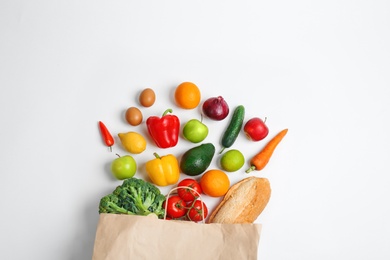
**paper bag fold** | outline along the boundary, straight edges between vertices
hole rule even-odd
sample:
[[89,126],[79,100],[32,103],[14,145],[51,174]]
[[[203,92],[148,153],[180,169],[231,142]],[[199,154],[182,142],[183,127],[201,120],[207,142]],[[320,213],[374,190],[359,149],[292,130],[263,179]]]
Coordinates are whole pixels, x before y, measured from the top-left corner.
[[100,214],[96,234],[93,255],[93,260],[127,260],[131,259],[140,260],[144,259],[147,260],[153,259],[162,260],[186,259],[191,260],[207,259],[214,260],[221,259],[225,260],[232,259],[257,259],[261,228],[261,224],[206,224],[183,221],[163,220],[150,217],[113,214]]

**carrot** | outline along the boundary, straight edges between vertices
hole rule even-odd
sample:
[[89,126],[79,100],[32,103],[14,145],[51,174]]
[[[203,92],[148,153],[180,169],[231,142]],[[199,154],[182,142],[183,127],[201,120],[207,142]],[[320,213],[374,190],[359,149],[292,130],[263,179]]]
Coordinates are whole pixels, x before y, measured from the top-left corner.
[[259,171],[263,169],[268,163],[275,149],[287,133],[288,129],[285,129],[281,131],[265,145],[265,147],[251,159],[250,164],[251,162],[251,166],[250,168],[246,170],[246,174],[255,170]]

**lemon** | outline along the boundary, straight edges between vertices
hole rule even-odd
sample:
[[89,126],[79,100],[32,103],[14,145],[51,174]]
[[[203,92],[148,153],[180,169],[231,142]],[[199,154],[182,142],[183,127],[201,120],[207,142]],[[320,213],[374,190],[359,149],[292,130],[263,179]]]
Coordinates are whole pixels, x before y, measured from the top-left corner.
[[132,132],[123,133],[119,133],[118,135],[120,139],[122,145],[125,150],[133,154],[139,154],[143,152],[146,148],[146,139],[140,134],[136,132],[130,131]]
[[239,150],[233,149],[228,151],[223,154],[220,160],[220,162],[222,169],[228,172],[233,172],[238,170],[244,165],[245,161],[245,159],[243,155]]

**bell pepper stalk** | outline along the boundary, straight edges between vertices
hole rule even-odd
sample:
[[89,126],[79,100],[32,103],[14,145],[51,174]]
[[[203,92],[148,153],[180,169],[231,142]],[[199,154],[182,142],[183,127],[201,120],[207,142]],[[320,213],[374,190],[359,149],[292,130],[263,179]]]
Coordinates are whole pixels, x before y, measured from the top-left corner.
[[175,115],[169,114],[167,113],[172,113],[172,109],[167,109],[163,114],[161,118],[157,116],[151,116],[147,119],[146,123],[148,131],[155,143],[159,148],[167,148],[176,146],[178,142],[180,130],[180,123],[179,118]]
[[146,162],[145,169],[149,177],[154,184],[160,186],[166,186],[174,184],[178,182],[180,175],[180,171],[179,164],[177,159],[174,155],[170,154],[161,157],[156,153],[153,154],[156,158]]

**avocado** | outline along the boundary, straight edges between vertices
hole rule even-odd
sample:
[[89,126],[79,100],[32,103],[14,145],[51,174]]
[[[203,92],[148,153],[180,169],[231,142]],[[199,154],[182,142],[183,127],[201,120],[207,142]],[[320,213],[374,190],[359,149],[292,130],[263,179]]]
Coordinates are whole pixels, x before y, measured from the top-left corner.
[[186,151],[182,156],[180,163],[180,168],[182,172],[186,174],[191,176],[195,176],[200,174],[204,172],[209,166],[215,153],[215,146],[211,143],[205,143],[198,146],[192,148]]

